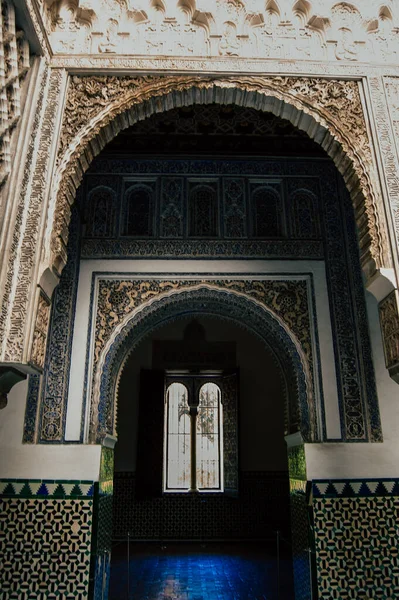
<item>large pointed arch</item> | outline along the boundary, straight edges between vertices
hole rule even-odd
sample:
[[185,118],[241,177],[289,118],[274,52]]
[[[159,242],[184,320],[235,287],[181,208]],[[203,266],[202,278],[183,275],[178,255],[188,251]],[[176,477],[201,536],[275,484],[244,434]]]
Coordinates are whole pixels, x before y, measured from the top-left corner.
[[300,431],[304,440],[313,441],[319,439],[319,414],[314,389],[312,367],[297,336],[273,310],[252,297],[240,292],[221,288],[216,285],[201,284],[194,287],[177,289],[148,299],[129,314],[115,327],[109,340],[101,353],[92,379],[93,383],[90,393],[90,405],[86,436],[89,442],[100,444],[105,435],[116,435],[117,395],[119,377],[128,356],[146,336],[159,327],[187,315],[208,315],[230,320],[262,339],[273,351],[285,377],[288,394],[288,402],[285,408],[287,433]]
[[158,76],[129,77],[103,76],[73,76],[70,81],[61,133],[57,167],[52,186],[43,260],[43,270],[50,268],[59,275],[66,262],[66,246],[71,205],[84,173],[93,159],[120,131],[153,114],[182,106],[213,103],[230,104],[266,111],[288,120],[320,145],[333,160],[344,179],[352,198],[358,229],[361,260],[366,277],[371,278],[378,269],[391,266],[391,256],[386,215],[378,180],[376,176],[372,149],[363,112],[359,82],[330,80],[317,78],[239,76],[213,78],[189,75],[181,76]]

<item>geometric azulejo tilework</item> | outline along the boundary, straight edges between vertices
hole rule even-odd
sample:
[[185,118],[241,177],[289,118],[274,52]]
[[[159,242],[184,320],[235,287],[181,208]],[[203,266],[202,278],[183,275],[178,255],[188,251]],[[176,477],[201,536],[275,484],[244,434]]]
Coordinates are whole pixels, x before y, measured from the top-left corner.
[[309,559],[309,531],[309,511],[307,494],[300,491],[293,491],[291,486],[290,500],[291,516],[292,538],[292,550],[295,596],[295,600],[309,600],[311,597],[311,573]]
[[110,566],[112,539],[112,517],[113,499],[112,495],[104,495],[99,490],[98,501],[95,511],[95,524],[92,549],[92,565],[93,579],[90,597],[94,600],[103,600],[108,597],[108,592],[110,572]]
[[315,480],[312,482],[313,494],[314,498],[355,497],[390,496],[399,496],[399,480],[391,478],[389,479],[371,479],[341,480]]
[[83,600],[87,598],[89,581],[92,525],[93,502],[91,498],[79,499],[0,498],[0,500],[0,545],[1,551],[0,582],[1,598],[9,600],[15,599],[22,600],[60,598],[67,600]]
[[[289,536],[289,493],[287,473],[281,472],[272,472],[240,471],[240,491],[238,497],[231,497],[220,494],[193,495],[169,493],[159,497],[143,500],[136,498],[135,474],[131,472],[115,473],[113,504],[113,540],[126,540],[128,535],[134,540],[222,540],[275,539],[275,531],[279,530],[285,538]],[[99,533],[104,541],[99,540],[99,546],[106,549],[106,529],[101,533],[101,523],[107,524],[107,504],[100,504],[108,498],[104,495],[100,500]]]
[[399,497],[368,496],[364,497],[315,498],[313,508],[317,563],[318,591],[320,600],[369,600],[373,599],[392,600],[399,598],[399,551],[398,547]]
[[0,497],[38,498],[72,498],[72,499],[93,497],[94,492],[94,481],[72,480],[34,480],[12,479],[0,479]]

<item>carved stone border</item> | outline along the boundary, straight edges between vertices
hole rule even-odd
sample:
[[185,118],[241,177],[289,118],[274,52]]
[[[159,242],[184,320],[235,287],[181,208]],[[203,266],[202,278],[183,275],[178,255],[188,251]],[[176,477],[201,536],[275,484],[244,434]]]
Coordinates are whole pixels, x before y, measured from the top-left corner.
[[35,116],[32,125],[31,137],[27,154],[25,172],[21,184],[18,200],[18,209],[8,253],[8,265],[4,280],[4,289],[1,301],[0,324],[0,338],[2,342],[0,358],[6,362],[36,362],[31,356],[32,348],[28,348],[31,337],[28,330],[32,325],[29,318],[34,319],[37,311],[37,297],[35,306],[30,308],[30,303],[34,294],[32,284],[40,260],[41,228],[42,221],[45,217],[45,201],[51,169],[51,164],[54,133],[65,76],[62,71],[49,70],[43,61],[41,68],[41,76]]
[[216,57],[161,57],[129,56],[113,54],[87,55],[68,55],[58,53],[51,58],[51,68],[65,68],[71,73],[106,72],[131,73],[132,71],[157,73],[166,71],[178,74],[183,72],[193,74],[200,72],[208,72],[224,74],[230,74],[249,73],[261,76],[265,73],[302,75],[305,73],[316,77],[327,76],[336,78],[343,77],[362,77],[368,74],[373,75],[386,75],[399,76],[399,69],[397,64],[353,62],[298,60],[293,61],[270,58]]
[[[286,293],[289,304],[295,294],[307,304],[307,291],[303,281],[290,282],[280,281],[273,283],[279,286],[280,294],[272,289],[273,282],[239,280],[203,281],[194,280],[166,281],[151,280],[137,282],[112,279],[113,288],[108,290],[106,277],[101,291],[104,306],[110,306],[114,295],[125,296],[120,309],[113,306],[111,312],[97,311],[96,330],[100,325],[100,330],[96,336],[94,352],[94,369],[91,393],[89,441],[99,444],[106,434],[116,435],[117,394],[118,380],[126,358],[142,339],[154,329],[186,314],[206,314],[232,320],[263,339],[273,350],[287,379],[289,400],[288,415],[289,426],[295,430],[300,427],[303,438],[313,442],[321,435],[318,431],[314,393],[312,350],[310,346],[309,315],[298,314],[295,322],[292,318],[292,313],[284,306]],[[266,283],[267,289],[261,288]],[[107,314],[114,316],[107,319]]]
[[333,160],[343,176],[352,198],[359,232],[359,242],[363,269],[367,277],[371,277],[378,268],[390,266],[391,261],[382,195],[378,184],[359,89],[358,82],[299,77],[277,77],[241,76],[214,78],[191,76],[142,76],[136,77],[96,76],[73,76],[70,81],[62,128],[58,168],[54,178],[47,234],[48,238],[46,246],[50,249],[45,258],[45,263],[59,274],[67,260],[65,251],[71,204],[74,200],[76,189],[93,158],[122,130],[154,113],[193,103],[230,103],[271,112],[288,120],[320,144]]
[[[397,239],[399,244],[399,142],[398,138],[399,128],[399,105],[398,101],[399,85],[399,77],[384,77],[385,86],[382,81],[376,78],[370,79],[370,86],[377,117],[376,122],[383,158],[386,182],[389,192],[390,203],[392,207]],[[384,87],[386,94],[386,97],[384,93]]]

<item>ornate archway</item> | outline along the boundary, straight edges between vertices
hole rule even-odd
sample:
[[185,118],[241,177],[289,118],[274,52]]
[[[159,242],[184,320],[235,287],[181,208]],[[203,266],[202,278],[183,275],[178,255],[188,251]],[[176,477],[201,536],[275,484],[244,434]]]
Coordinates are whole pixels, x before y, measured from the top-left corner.
[[[287,433],[300,431],[305,440],[315,441],[319,438],[318,411],[314,390],[314,376],[311,351],[304,336],[301,340],[296,330],[303,326],[303,316],[291,328],[285,315],[272,309],[263,291],[263,300],[256,293],[251,297],[247,290],[240,291],[206,283],[191,285],[186,280],[165,292],[146,289],[136,305],[115,325],[101,349],[97,345],[90,398],[90,420],[87,433],[88,440],[93,443],[100,443],[106,434],[116,435],[117,394],[118,380],[127,357],[143,338],[159,327],[183,316],[205,314],[233,321],[259,337],[268,345],[272,343],[275,355],[285,376],[288,393],[288,404],[285,408]],[[286,290],[287,298],[292,297],[292,290]],[[275,291],[271,296],[278,298]]]
[[316,78],[242,76],[219,78],[192,76],[143,76],[135,77],[95,76],[73,77],[70,81],[61,132],[58,156],[58,164],[52,186],[43,261],[44,270],[50,269],[59,274],[66,263],[66,246],[70,216],[70,208],[83,175],[96,155],[122,130],[155,113],[190,104],[228,103],[269,112],[288,120],[318,143],[334,161],[351,194],[358,228],[361,260],[366,277],[371,278],[377,270],[392,265],[384,207],[375,171],[372,149],[367,130],[358,81],[338,81]]

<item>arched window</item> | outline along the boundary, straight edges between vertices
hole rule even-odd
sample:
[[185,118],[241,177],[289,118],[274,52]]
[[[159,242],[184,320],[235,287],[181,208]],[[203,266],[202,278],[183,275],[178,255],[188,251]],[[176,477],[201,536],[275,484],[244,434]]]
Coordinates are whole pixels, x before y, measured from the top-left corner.
[[126,213],[125,218],[124,235],[130,236],[149,237],[153,236],[153,191],[149,186],[137,185],[128,189],[125,194],[125,209]]
[[282,224],[282,205],[280,197],[273,189],[266,187],[260,187],[255,190],[252,195],[253,225],[253,235],[256,237],[264,237],[266,238],[279,237],[283,235]]
[[191,446],[190,442],[191,438],[190,431],[190,418],[188,402],[188,392],[186,387],[182,383],[175,382],[168,387],[166,395],[167,413],[166,458],[166,489],[188,489],[190,486],[190,470],[191,466],[190,459]]
[[221,389],[214,382],[208,381],[203,384],[197,392],[192,391],[196,388],[189,379],[187,387],[179,382],[173,382],[167,387],[166,396],[165,424],[166,428],[164,455],[164,491],[203,491],[208,490],[223,491],[223,479],[222,470],[223,466]]
[[198,489],[220,489],[222,480],[221,473],[222,440],[221,431],[221,394],[220,389],[215,383],[207,382],[200,388],[199,395],[199,405],[198,409],[196,433],[197,437],[196,444],[197,483]]

